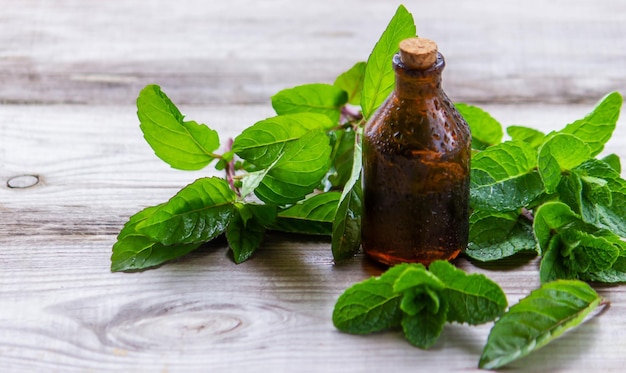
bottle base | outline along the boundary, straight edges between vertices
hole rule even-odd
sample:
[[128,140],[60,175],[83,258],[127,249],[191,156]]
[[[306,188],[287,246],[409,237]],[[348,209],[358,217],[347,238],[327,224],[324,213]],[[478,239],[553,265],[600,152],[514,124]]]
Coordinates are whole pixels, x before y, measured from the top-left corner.
[[438,252],[434,255],[408,256],[401,256],[373,250],[364,250],[367,257],[372,260],[387,266],[391,266],[403,263],[420,263],[427,267],[433,262],[437,260],[445,260],[450,261],[456,258],[462,250],[460,249],[454,251]]

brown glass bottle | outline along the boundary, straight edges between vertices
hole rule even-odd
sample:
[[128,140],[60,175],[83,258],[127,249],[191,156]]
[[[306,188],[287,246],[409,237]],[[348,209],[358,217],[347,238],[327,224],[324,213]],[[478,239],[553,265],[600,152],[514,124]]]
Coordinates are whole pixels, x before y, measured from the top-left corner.
[[469,183],[471,148],[471,134],[467,124],[441,88],[441,76],[445,63],[434,42],[421,38],[411,38],[400,43],[400,51],[393,59],[396,81],[395,89],[366,124],[363,142],[363,180],[364,206],[362,226],[362,245],[366,254],[375,260],[388,265],[404,262],[418,262],[428,265],[436,259],[451,260],[468,245]]

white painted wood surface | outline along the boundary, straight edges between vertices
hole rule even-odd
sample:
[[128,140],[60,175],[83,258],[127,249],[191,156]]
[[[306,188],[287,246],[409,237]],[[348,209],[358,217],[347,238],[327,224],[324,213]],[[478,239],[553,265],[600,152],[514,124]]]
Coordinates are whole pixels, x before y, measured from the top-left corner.
[[[368,54],[398,3],[369,0],[299,2],[295,1],[93,1],[0,0],[0,372],[196,371],[275,372],[474,371],[491,324],[478,327],[447,325],[439,342],[429,352],[413,348],[395,331],[363,337],[341,334],[332,327],[331,314],[336,297],[348,286],[381,271],[359,255],[343,266],[333,265],[327,239],[271,234],[254,259],[237,266],[227,256],[225,243],[218,241],[161,268],[139,273],[109,273],[109,258],[116,235],[128,217],[141,208],[164,201],[195,178],[216,171],[186,172],[173,170],[156,158],[140,134],[133,102],[140,89],[148,83],[159,83],[187,116],[215,127],[224,139],[272,113],[268,98],[280,89],[311,82],[327,82]],[[415,16],[419,34],[437,39],[449,65],[444,74],[446,91],[455,100],[480,104],[506,124],[522,124],[548,130],[558,128],[588,112],[596,101],[611,90],[626,91],[626,3],[619,1],[586,1],[468,2],[451,0],[435,2],[405,1],[405,5]],[[612,304],[608,311],[526,359],[511,364],[517,371],[622,371],[626,341],[626,288],[622,286],[596,287]],[[455,263],[469,272],[482,272],[500,283],[512,304],[538,286],[537,260],[506,262],[504,268],[478,267],[461,258]],[[606,151],[626,157],[626,120],[622,119]]]

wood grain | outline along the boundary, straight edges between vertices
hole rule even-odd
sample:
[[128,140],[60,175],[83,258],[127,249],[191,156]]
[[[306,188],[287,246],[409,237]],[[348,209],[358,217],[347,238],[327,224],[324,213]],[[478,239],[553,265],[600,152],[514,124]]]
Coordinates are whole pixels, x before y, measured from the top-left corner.
[[[162,202],[199,176],[222,174],[211,169],[191,173],[173,170],[156,158],[140,133],[133,103],[143,85],[157,82],[189,118],[205,123],[219,132],[223,143],[254,122],[272,115],[269,97],[280,89],[311,82],[332,82],[335,76],[366,56],[398,5],[388,2],[369,0],[298,2],[284,0],[209,2],[194,0],[140,2],[117,0],[103,2],[24,0],[0,0],[0,289],[0,372],[186,372],[190,371],[239,372],[416,371],[475,371],[490,325],[474,327],[447,324],[441,338],[430,352],[413,348],[395,331],[360,337],[340,333],[332,326],[331,313],[335,300],[349,285],[382,271],[360,255],[342,265],[333,264],[327,239],[271,233],[252,260],[236,266],[229,256],[225,242],[217,240],[182,258],[153,270],[137,273],[110,273],[111,247],[127,218],[144,207]],[[612,90],[625,91],[626,61],[626,3],[615,1],[532,1],[507,5],[493,0],[476,3],[449,0],[436,2],[406,1],[405,5],[415,16],[419,34],[436,40],[447,58],[444,87],[454,100],[479,103],[505,125],[522,124],[545,130],[557,129],[587,113],[602,96]],[[595,287],[612,304],[608,311],[552,344],[511,366],[518,371],[620,371],[623,367],[626,290],[620,286]],[[501,284],[511,304],[538,286],[537,259],[518,259],[496,266],[480,266],[461,258],[454,263],[469,272],[482,272]],[[605,152],[626,156],[626,122],[622,118]]]
[[[0,103],[66,103],[99,104],[132,103],[141,88],[150,83],[160,84],[183,104],[266,103],[271,95],[284,88],[311,82],[332,82],[337,75],[361,60],[366,60],[371,49],[397,7],[397,3],[368,0],[297,2],[282,0],[263,1],[237,0],[216,3],[199,0],[153,1],[140,5],[128,0],[116,0],[86,4],[82,1],[4,0],[0,24]],[[476,3],[450,0],[428,2],[409,0],[403,3],[414,14],[419,34],[437,41],[448,62],[445,78],[448,93],[457,101],[516,103],[520,102],[589,103],[608,92],[626,88],[626,64],[620,63],[626,56],[626,4],[617,0],[576,1],[569,2],[534,0],[511,4],[490,0]]]

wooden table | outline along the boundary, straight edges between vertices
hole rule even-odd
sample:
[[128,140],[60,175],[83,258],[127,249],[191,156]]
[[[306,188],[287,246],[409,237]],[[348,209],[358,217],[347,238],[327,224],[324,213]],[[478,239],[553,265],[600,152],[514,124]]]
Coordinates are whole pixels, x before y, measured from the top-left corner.
[[[273,113],[268,98],[280,89],[311,82],[332,82],[335,76],[366,57],[399,4],[369,0],[296,2],[287,0],[173,1],[89,1],[0,0],[0,372],[75,372],[121,371],[172,372],[200,371],[221,372],[379,372],[475,370],[491,324],[475,327],[448,324],[433,350],[423,351],[410,346],[397,331],[362,337],[339,333],[332,325],[331,314],[336,298],[346,287],[381,271],[359,255],[344,265],[333,265],[328,239],[271,234],[253,260],[235,266],[220,240],[176,261],[142,273],[110,273],[108,260],[117,234],[130,215],[147,206],[163,202],[183,186],[202,175],[220,175],[215,171],[185,172],[173,170],[156,158],[141,136],[133,102],[142,86],[158,83],[188,117],[205,123],[219,131],[223,140]],[[406,8],[414,14],[419,34],[436,40],[447,59],[444,88],[453,99],[483,106],[505,125],[522,124],[545,130],[560,128],[587,113],[601,97],[614,89],[626,93],[626,3],[618,0],[531,1],[406,1]],[[626,286],[597,287],[612,304],[610,310],[529,357],[511,364],[517,371],[623,371],[626,342]],[[511,305],[539,285],[537,260],[507,262],[501,267],[479,267],[461,258],[454,263],[469,272],[483,272],[502,285]],[[626,120],[622,119],[605,152],[626,156]]]

